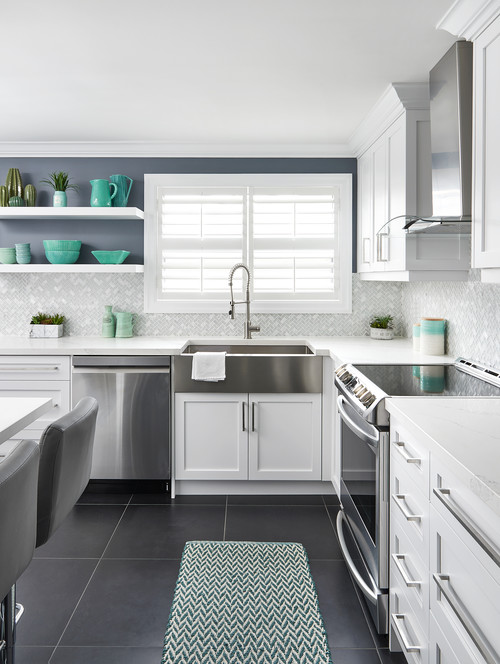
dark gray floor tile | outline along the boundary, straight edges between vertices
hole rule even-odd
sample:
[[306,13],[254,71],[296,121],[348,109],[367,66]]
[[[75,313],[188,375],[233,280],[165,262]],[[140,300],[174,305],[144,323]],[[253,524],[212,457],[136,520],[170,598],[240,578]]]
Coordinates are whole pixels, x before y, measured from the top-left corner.
[[226,540],[271,541],[293,541],[303,543],[310,559],[341,559],[340,549],[324,506],[241,506],[229,505],[227,511]]
[[379,649],[379,653],[382,664],[406,664],[407,662],[406,658],[402,652],[391,652],[387,649]]
[[[101,560],[97,569],[62,638],[61,646],[88,646],[152,647],[157,648],[162,647],[179,567],[179,561],[155,560]],[[125,661],[132,661],[130,657]]]
[[339,497],[335,494],[324,494],[323,497],[327,505],[332,505],[339,506],[340,504]]
[[22,646],[16,645],[15,652],[15,660],[16,664],[48,664],[50,658],[55,648],[51,646],[49,647]]
[[364,649],[352,648],[348,649],[338,648],[333,648],[331,653],[334,664],[381,664],[376,649]]
[[318,594],[320,609],[328,636],[330,648],[352,648],[373,649],[375,646],[362,609],[355,592],[346,566],[343,561],[313,561],[309,564]]
[[68,558],[100,558],[125,508],[118,505],[76,505],[60,527],[46,544],[35,550],[35,558],[49,557]]
[[210,495],[206,496],[198,495],[180,495],[173,499],[167,493],[156,493],[148,494],[144,493],[142,494],[133,494],[131,504],[146,505],[154,504],[171,505],[182,504],[193,505],[226,505],[226,495]]
[[84,504],[95,505],[99,504],[112,505],[127,505],[132,497],[132,493],[106,493],[84,492],[77,504]]
[[151,505],[138,506],[128,506],[105,554],[105,558],[180,558],[186,541],[191,540],[222,540],[224,530],[225,506]]
[[[56,649],[55,653],[49,664],[160,664],[163,647],[146,648],[128,647],[67,647],[61,646]],[[16,664],[24,664],[17,661]]]
[[228,498],[228,505],[253,505],[262,506],[285,505],[295,506],[298,505],[323,505],[322,495],[230,495]]
[[89,559],[33,559],[30,565],[17,583],[17,600],[25,606],[25,612],[17,627],[17,642],[19,646],[30,645],[37,646],[56,645],[68,620],[96,566],[96,561]]

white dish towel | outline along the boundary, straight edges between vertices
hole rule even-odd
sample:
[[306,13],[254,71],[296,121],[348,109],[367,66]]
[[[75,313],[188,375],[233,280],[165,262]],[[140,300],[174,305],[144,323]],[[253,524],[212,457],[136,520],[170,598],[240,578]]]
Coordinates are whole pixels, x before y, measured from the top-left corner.
[[192,379],[200,381],[215,382],[225,380],[226,376],[225,367],[225,360],[226,352],[198,352],[193,355],[192,368]]

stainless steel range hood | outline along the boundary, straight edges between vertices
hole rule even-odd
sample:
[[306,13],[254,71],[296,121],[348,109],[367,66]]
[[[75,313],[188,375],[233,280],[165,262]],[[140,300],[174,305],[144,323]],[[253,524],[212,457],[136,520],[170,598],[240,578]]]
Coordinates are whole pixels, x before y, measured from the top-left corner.
[[408,216],[403,219],[403,228],[408,232],[445,233],[471,233],[472,145],[472,42],[457,41],[431,71],[429,76],[430,92],[430,115],[432,166],[432,217],[426,218]]

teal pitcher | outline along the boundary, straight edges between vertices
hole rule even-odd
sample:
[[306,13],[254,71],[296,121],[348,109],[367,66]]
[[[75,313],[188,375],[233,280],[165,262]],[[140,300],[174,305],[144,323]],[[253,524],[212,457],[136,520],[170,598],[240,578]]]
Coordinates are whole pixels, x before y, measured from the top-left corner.
[[[90,204],[93,207],[111,207],[112,203],[112,199],[116,196],[117,190],[117,185],[114,183],[104,179],[97,179],[89,181],[92,186]],[[111,194],[110,189],[114,189]]]
[[126,207],[133,182],[133,179],[127,176],[123,175],[110,175],[110,181],[116,184],[117,188],[117,192],[111,204],[115,207]]

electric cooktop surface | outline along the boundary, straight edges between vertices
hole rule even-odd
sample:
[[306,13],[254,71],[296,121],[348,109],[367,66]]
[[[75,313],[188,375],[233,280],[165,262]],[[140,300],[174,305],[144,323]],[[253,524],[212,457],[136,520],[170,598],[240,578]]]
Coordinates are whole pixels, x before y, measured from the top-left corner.
[[429,396],[433,395],[461,397],[500,397],[500,387],[458,369],[453,365],[354,365],[356,369],[369,379],[389,396]]

